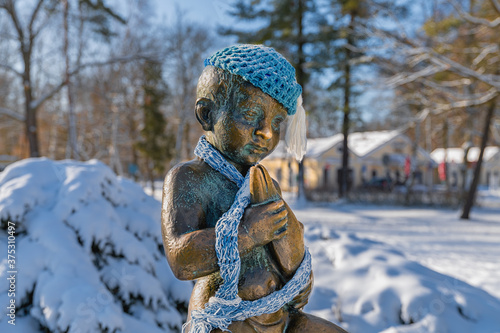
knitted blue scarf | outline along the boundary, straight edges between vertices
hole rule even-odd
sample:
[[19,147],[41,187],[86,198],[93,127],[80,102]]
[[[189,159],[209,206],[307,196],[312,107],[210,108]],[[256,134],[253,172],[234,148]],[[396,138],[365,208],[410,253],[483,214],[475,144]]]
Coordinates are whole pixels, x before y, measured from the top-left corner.
[[231,208],[216,222],[216,252],[221,276],[224,282],[202,310],[193,310],[191,314],[191,322],[183,325],[183,333],[190,323],[190,333],[209,333],[212,329],[219,328],[224,331],[229,331],[228,326],[234,321],[240,321],[266,313],[274,313],[288,303],[304,289],[307,285],[311,271],[311,256],[306,247],[303,261],[290,281],[287,282],[283,288],[257,300],[251,301],[244,301],[238,295],[238,285],[241,263],[238,248],[238,226],[245,209],[250,204],[249,173],[245,177],[232,165],[202,136],[195,150],[195,154],[216,170],[238,185],[239,189]]

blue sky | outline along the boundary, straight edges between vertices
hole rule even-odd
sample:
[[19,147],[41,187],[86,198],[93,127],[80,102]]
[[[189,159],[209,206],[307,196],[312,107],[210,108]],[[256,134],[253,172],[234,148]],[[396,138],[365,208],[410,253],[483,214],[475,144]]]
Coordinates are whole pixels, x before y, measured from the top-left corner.
[[[227,26],[237,23],[230,15],[227,15],[227,11],[231,8],[230,4],[234,3],[234,0],[153,0],[154,9],[158,11],[158,18],[171,22],[175,21],[176,6],[178,6],[184,11],[186,20],[197,22],[204,25],[209,26],[215,29],[219,25]],[[363,96],[358,101],[358,105],[363,114],[362,118],[367,121],[381,115],[381,107],[385,112],[387,105],[380,106],[376,105],[375,98],[385,96],[378,101],[385,100],[390,100],[390,92],[383,90],[379,90],[372,87],[369,89],[365,89]],[[231,45],[236,41],[230,37],[223,38],[220,35],[218,39],[222,41],[221,46]]]
[[165,18],[169,20],[173,18],[172,16],[176,11],[176,5],[178,5],[181,9],[185,11],[186,17],[190,20],[196,21],[215,27],[219,23],[225,24],[232,19],[226,15],[226,11],[230,8],[230,3],[235,2],[231,0],[159,0],[155,0],[158,10],[161,11]]

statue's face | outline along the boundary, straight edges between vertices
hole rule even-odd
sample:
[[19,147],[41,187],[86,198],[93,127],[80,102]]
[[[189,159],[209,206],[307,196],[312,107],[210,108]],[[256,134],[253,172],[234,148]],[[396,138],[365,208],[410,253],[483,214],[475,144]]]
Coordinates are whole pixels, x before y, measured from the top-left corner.
[[214,126],[213,132],[210,136],[210,142],[229,160],[243,167],[248,167],[258,162],[270,154],[275,148],[279,141],[281,123],[286,119],[287,115],[286,109],[279,103],[271,97],[252,85],[241,85],[235,94],[234,98],[233,107],[228,110],[221,111]]

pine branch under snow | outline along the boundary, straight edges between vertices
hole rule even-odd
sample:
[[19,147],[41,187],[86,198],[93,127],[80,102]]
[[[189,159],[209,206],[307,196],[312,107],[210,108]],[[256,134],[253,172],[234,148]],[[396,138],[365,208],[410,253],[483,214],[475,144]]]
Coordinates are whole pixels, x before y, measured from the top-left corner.
[[[141,187],[129,180],[117,177],[107,166],[95,160],[85,163],[67,161],[55,162],[44,158],[25,160],[12,165],[0,174],[0,217],[3,229],[8,221],[16,222],[18,234],[16,240],[18,274],[16,283],[17,323],[25,328],[22,332],[39,332],[42,326],[52,332],[139,332],[163,332],[180,328],[184,317],[176,307],[185,308],[189,299],[192,283],[179,281],[172,275],[163,253],[160,229],[160,203],[145,194]],[[8,302],[6,279],[7,263],[2,250],[0,268],[0,304]],[[0,332],[10,328],[4,306],[0,320]],[[0,248],[6,249],[7,238],[2,229],[0,233]]]

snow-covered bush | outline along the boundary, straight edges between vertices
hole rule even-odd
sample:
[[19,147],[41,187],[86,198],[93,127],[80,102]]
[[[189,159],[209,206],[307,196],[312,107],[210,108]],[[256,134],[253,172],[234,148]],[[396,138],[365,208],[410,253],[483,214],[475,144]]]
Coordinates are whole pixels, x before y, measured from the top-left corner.
[[[8,167],[0,175],[0,301],[1,307],[0,332],[10,331],[8,310],[4,305],[16,299],[16,329],[25,333],[46,331],[55,332],[159,332],[179,331],[192,288],[192,283],[178,281],[172,274],[164,257],[160,229],[160,203],[145,194],[141,187],[129,180],[117,177],[110,169],[99,161],[81,162],[52,160],[42,158],[23,160]],[[7,257],[9,229],[15,222],[15,297],[9,293],[9,273],[13,267]]]
[[484,291],[454,278],[441,274],[408,259],[400,252],[386,244],[365,239],[361,239],[352,234],[332,231],[325,225],[308,225],[305,230],[306,239],[311,251],[315,276],[315,286],[306,310],[340,324],[352,333],[500,333],[500,301]]

